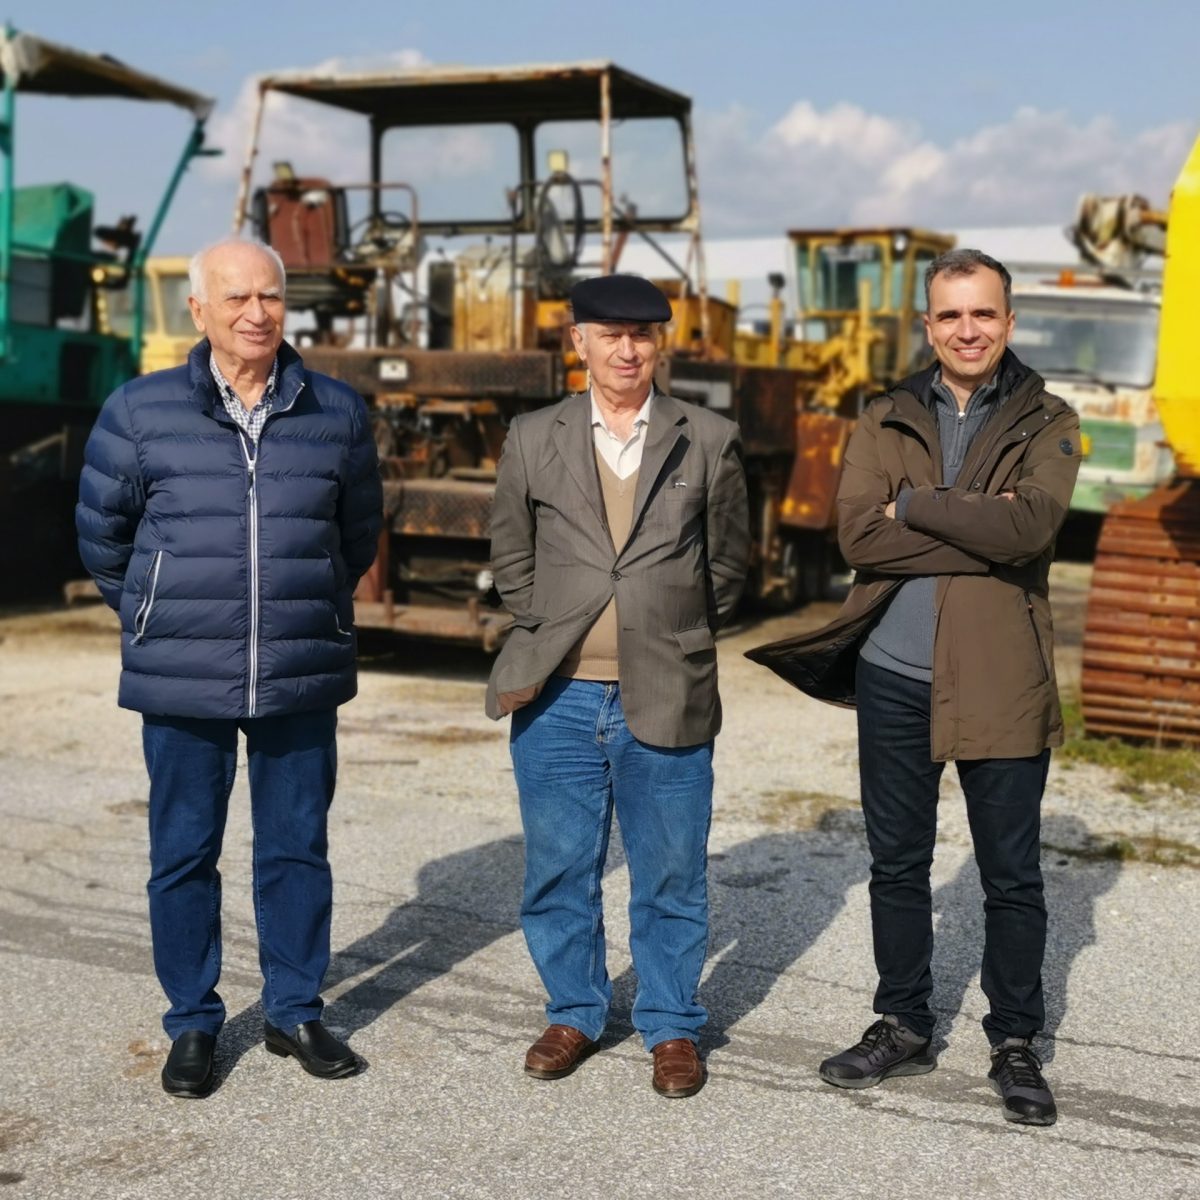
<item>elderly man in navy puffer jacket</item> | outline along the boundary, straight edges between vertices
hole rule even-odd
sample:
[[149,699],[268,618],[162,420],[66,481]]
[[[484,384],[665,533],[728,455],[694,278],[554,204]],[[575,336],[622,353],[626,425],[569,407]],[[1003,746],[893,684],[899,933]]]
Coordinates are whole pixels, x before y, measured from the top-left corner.
[[221,954],[219,857],[241,730],[246,742],[254,836],[253,891],[259,937],[267,1050],[296,1057],[309,1073],[331,1079],[354,1073],[358,1060],[322,1025],[320,988],[329,960],[332,885],[327,853],[327,811],[334,792],[336,709],[356,694],[352,592],[375,555],[381,520],[381,491],[375,447],[364,402],[349,386],[309,371],[283,337],[285,274],[277,254],[259,243],[230,238],[192,259],[190,309],[201,339],[184,366],[133,380],[108,398],[87,444],[77,519],[81,557],[123,627],[119,704],[143,713],[143,744],[150,781],[150,917],[156,972],[170,1003],[163,1026],[174,1043],[163,1072],[163,1089],[178,1097],[204,1097],[213,1087],[213,1055],[226,1010],[217,991]]

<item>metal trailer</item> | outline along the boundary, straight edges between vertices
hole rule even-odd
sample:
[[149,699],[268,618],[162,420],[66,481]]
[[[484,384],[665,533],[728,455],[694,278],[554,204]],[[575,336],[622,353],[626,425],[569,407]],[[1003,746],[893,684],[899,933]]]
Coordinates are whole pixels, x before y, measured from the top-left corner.
[[[105,396],[137,372],[141,332],[143,268],[186,167],[204,149],[203,128],[213,104],[208,98],[131,68],[110,57],[88,54],[7,28],[0,35],[0,173],[0,536],[4,536],[6,569],[0,583],[0,598],[21,599],[50,594],[65,580],[81,573],[74,545],[73,508],[83,443]],[[183,148],[144,234],[133,216],[123,216],[112,226],[93,225],[93,194],[72,183],[16,186],[17,96],[25,93],[74,98],[119,98],[177,105],[192,117]],[[106,331],[100,313],[106,295],[125,288],[133,294],[132,325],[126,335]]]
[[[281,73],[263,78],[236,206],[234,230],[250,227],[279,251],[288,269],[288,309],[312,314],[303,352],[309,366],[349,382],[370,403],[385,476],[386,523],[378,560],[355,596],[359,624],[496,647],[510,620],[497,606],[488,566],[488,528],[496,464],[512,416],[587,387],[568,335],[568,290],[577,277],[617,271],[628,239],[641,238],[657,249],[674,318],[665,333],[659,386],[678,396],[724,412],[741,424],[751,493],[755,555],[750,594],[761,600],[792,603],[827,580],[834,494],[847,421],[829,415],[837,431],[800,453],[797,417],[805,395],[804,374],[787,366],[739,362],[735,348],[736,309],[707,293],[690,99],[607,62],[495,69],[433,68],[374,75]],[[280,94],[364,117],[367,127],[362,178],[336,181],[297,174],[290,162],[275,162],[271,180],[255,181],[268,101]],[[456,139],[468,141],[477,165],[500,146],[509,155],[489,186],[476,188],[475,211],[454,213],[439,202],[438,167],[455,154]],[[655,186],[629,193],[639,153]],[[672,255],[657,238],[663,233],[686,234],[686,253]],[[816,502],[788,506],[788,496],[815,494]],[[425,252],[435,238],[442,254]],[[586,167],[573,173],[572,154]]]

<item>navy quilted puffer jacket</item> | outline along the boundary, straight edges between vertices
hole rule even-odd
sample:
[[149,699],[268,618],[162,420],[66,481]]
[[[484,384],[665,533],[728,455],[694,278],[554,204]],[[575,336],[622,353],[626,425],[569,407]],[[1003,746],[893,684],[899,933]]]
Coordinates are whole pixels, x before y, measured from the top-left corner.
[[264,717],[330,708],[350,699],[356,692],[352,591],[373,560],[381,522],[381,489],[375,448],[363,400],[345,384],[306,370],[298,353],[285,343],[279,349],[278,400],[264,427],[256,454],[224,409],[211,377],[206,339],[193,350],[186,365],[135,379],[108,398],[87,443],[76,518],[81,557],[108,604],[119,612],[123,633],[119,704],[148,714],[206,718]]

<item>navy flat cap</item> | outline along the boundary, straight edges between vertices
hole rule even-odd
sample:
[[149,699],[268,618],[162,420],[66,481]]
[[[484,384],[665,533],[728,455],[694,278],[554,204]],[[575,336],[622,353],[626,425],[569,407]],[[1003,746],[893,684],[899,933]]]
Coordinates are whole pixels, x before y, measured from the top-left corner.
[[649,281],[639,276],[624,274],[616,274],[588,279],[575,284],[569,293],[574,322],[622,322],[659,323],[671,321],[672,313],[669,301],[662,291]]

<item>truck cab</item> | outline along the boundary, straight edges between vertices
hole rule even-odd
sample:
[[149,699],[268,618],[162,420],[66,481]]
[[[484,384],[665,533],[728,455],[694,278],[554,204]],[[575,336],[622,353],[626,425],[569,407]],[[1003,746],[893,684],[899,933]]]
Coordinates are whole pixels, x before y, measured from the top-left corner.
[[1073,405],[1080,417],[1084,456],[1071,504],[1071,512],[1103,514],[1116,502],[1141,498],[1173,475],[1174,463],[1153,396],[1160,309],[1160,295],[1154,290],[1121,287],[1067,270],[1051,282],[1014,284],[1013,299],[1016,321],[1010,344],[1019,358],[1043,377],[1049,390]]

